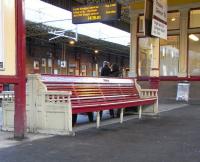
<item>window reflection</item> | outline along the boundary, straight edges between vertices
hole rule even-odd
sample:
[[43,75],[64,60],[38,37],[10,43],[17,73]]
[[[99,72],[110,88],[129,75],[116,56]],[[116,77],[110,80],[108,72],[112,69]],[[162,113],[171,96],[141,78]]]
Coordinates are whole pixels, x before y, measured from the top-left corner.
[[180,27],[180,12],[170,12],[169,11],[167,20],[168,30],[173,30],[181,28]]
[[200,15],[200,9],[194,9],[196,10],[191,10],[190,13],[190,26],[189,24],[190,28],[195,28],[200,27],[200,23],[199,19]]
[[189,66],[188,64],[189,68],[189,75],[194,76],[200,75],[200,42],[199,37],[200,39],[200,34],[190,34],[189,37]]
[[178,75],[179,59],[179,37],[177,36],[168,36],[168,40],[161,40],[160,43],[160,76],[176,76]]
[[150,76],[150,72],[152,57],[152,45],[153,47],[152,43],[152,39],[144,38],[139,38],[139,57],[138,72],[139,76]]

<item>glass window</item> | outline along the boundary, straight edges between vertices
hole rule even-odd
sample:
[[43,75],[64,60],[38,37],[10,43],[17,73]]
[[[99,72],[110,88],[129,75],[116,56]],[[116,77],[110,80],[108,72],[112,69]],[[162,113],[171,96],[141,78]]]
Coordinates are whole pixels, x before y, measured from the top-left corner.
[[190,21],[189,25],[190,23],[189,27],[191,28],[195,28],[200,27],[200,20],[199,22],[200,16],[200,9],[194,9],[196,10],[191,10],[190,13]]
[[[180,12],[169,12],[168,15],[167,23],[168,27],[168,30],[175,30],[180,28]],[[140,15],[142,16],[139,16],[139,19],[138,22],[139,20],[138,24],[139,22],[138,28],[139,26],[138,31],[139,33],[143,33],[144,31],[144,15]]]
[[168,15],[167,23],[168,27],[168,30],[173,30],[181,28],[180,27],[180,12],[169,12]]
[[188,61],[189,65],[189,75],[194,76],[200,76],[200,39],[199,41],[200,37],[200,34],[190,34],[189,37],[189,63]]
[[160,76],[176,76],[178,75],[179,65],[179,36],[168,36],[168,40],[165,40],[161,39],[160,42]]
[[139,51],[138,57],[139,55],[138,70],[138,75],[141,76],[150,76],[151,63],[152,57],[152,50],[153,46],[151,40],[152,39],[144,38],[139,38],[139,49],[138,53]]

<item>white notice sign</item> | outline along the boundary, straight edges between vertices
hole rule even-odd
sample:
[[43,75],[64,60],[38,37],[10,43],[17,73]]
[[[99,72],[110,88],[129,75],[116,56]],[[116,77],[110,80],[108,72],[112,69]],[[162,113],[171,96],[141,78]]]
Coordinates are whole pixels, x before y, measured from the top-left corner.
[[167,22],[167,1],[165,0],[154,0],[153,5],[153,15],[162,20],[165,22]]
[[4,33],[3,26],[3,14],[2,7],[3,9],[2,5],[2,1],[0,1],[0,70],[3,70],[4,68],[4,48],[3,33]]
[[153,14],[152,25],[152,29],[151,33],[152,35],[163,39],[167,39],[167,0],[154,0],[153,3]]
[[153,19],[152,22],[152,35],[153,35],[160,38],[165,39],[167,39],[167,25],[155,19]]

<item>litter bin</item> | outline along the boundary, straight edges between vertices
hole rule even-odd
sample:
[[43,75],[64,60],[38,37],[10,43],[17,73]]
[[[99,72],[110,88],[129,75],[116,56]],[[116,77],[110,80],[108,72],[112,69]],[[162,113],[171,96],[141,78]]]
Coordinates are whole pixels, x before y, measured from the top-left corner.
[[177,95],[176,100],[179,101],[188,101],[189,99],[189,93],[190,83],[186,81],[184,82],[179,82],[177,86]]

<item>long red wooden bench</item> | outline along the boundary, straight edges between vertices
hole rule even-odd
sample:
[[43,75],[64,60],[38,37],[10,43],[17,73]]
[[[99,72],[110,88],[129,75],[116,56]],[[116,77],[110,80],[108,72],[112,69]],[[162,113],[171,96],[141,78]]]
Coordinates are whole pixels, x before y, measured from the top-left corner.
[[146,107],[146,105],[150,106],[149,109],[144,109],[148,112],[157,113],[158,106],[157,103],[158,100],[157,95],[157,90],[145,89],[141,89],[134,79],[112,78],[83,77],[69,76],[65,76],[55,75],[57,76],[49,75],[41,75],[41,80],[46,86],[48,91],[70,91],[73,93],[70,97],[71,101],[72,113],[76,119],[76,114],[83,113],[97,112],[97,127],[99,127],[100,122],[100,118],[99,111],[103,110],[116,109],[121,109],[120,118],[120,122],[124,121],[123,120],[123,109],[128,107],[139,106],[139,118],[141,118],[142,106]]

